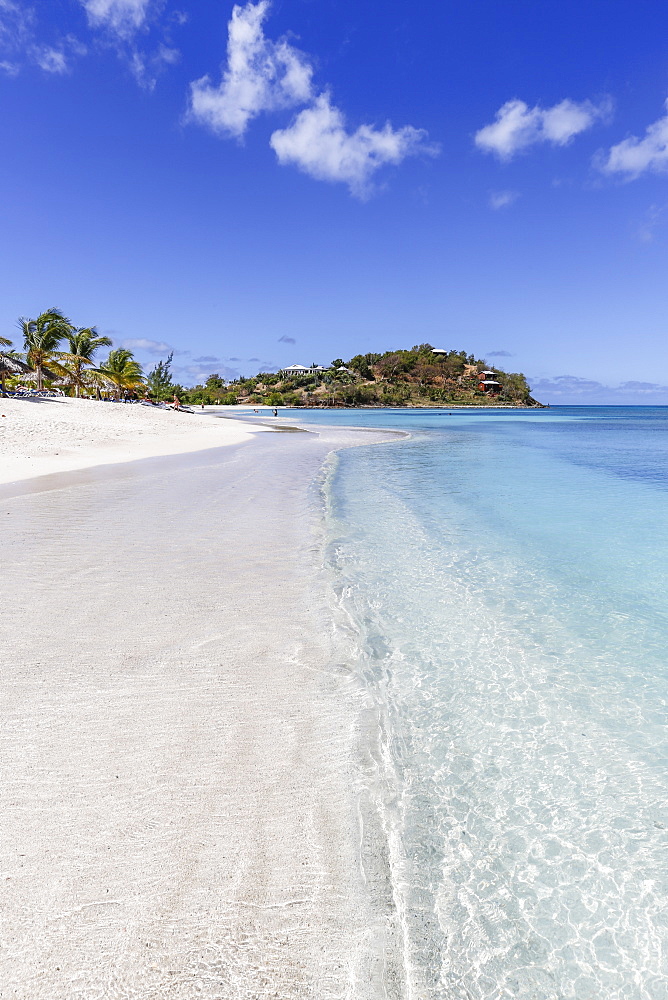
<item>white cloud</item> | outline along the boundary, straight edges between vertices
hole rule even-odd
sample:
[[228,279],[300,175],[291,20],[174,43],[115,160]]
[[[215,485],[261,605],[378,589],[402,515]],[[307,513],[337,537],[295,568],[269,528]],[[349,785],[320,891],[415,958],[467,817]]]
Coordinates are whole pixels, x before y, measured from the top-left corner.
[[152,90],[156,83],[158,75],[168,66],[177,64],[181,57],[180,51],[161,42],[153,52],[145,52],[131,46],[127,56],[130,69],[138,84],[148,90]]
[[535,144],[546,142],[559,146],[567,145],[575,136],[588,129],[599,119],[608,116],[612,106],[607,99],[597,106],[589,101],[579,103],[566,99],[550,108],[544,109],[537,105],[531,109],[523,100],[514,99],[505,103],[496,114],[496,120],[480,129],[475,135],[475,143],[482,151],[494,153],[502,160],[509,160],[517,153]]
[[174,366],[173,371],[174,377],[186,385],[192,386],[196,384],[203,384],[211,374],[217,374],[227,381],[232,381],[239,378],[242,375],[238,369],[232,368],[216,359],[213,364],[192,364],[184,366]]
[[240,137],[244,134],[249,121],[264,111],[290,107],[308,102],[312,96],[311,87],[312,68],[305,56],[284,40],[272,41],[265,37],[261,26],[269,9],[269,0],[261,0],[257,4],[249,3],[243,7],[235,5],[228,27],[227,67],[218,86],[213,85],[207,75],[191,84],[190,109],[191,116],[215,132]]
[[69,71],[72,58],[85,55],[87,51],[86,47],[74,35],[68,35],[56,45],[30,45],[27,50],[28,57],[43,70],[48,73],[63,75]]
[[42,41],[39,37],[39,25],[34,8],[16,0],[0,0],[0,70],[14,77],[28,64],[36,65],[49,74],[61,75],[69,71],[72,58],[86,54],[86,47],[73,35],[57,35],[48,42]]
[[369,125],[361,125],[355,132],[348,132],[345,127],[345,119],[341,110],[331,104],[329,94],[324,93],[317,98],[312,106],[299,113],[290,127],[273,132],[270,142],[281,164],[292,164],[316,179],[347,184],[353,194],[365,198],[371,191],[370,180],[375,171],[387,164],[399,164],[408,156],[423,152],[434,155],[437,148],[425,144],[426,133],[408,125],[395,131],[388,122],[380,131]]
[[90,25],[96,28],[104,28],[124,38],[130,37],[144,26],[153,0],[79,0],[86,12]]
[[[659,173],[668,171],[668,113],[648,127],[644,138],[630,137],[611,147],[606,160],[600,166],[605,173],[625,173],[628,179],[634,179],[646,171]],[[668,111],[668,100],[666,106]]]
[[[126,339],[121,342],[121,347],[132,351],[139,350],[155,355],[159,355],[168,354],[174,350],[171,346],[166,343],[143,338],[135,338],[133,339]],[[176,354],[184,352],[173,351]]]
[[3,46],[21,44],[29,34],[34,20],[34,11],[29,7],[11,0],[0,0],[0,42]]
[[182,26],[187,20],[187,15],[177,11],[159,18],[165,7],[165,0],[78,0],[86,12],[90,27],[100,32],[99,41],[116,49],[118,55],[129,67],[138,84],[148,90],[152,90],[157,81],[157,77],[169,66],[176,64],[180,58],[180,51],[173,46],[171,39],[172,28]]
[[519,192],[507,190],[503,191],[491,192],[489,198],[489,205],[493,210],[498,210],[512,204],[519,196]]
[[189,116],[218,134],[241,138],[251,120],[262,112],[306,105],[289,127],[273,132],[270,142],[281,164],[291,163],[317,179],[346,183],[355,195],[363,198],[371,192],[370,178],[384,164],[397,164],[410,155],[420,152],[435,154],[436,147],[425,144],[426,133],[410,126],[394,130],[388,122],[381,130],[364,124],[354,132],[346,131],[343,111],[332,105],[327,91],[315,97],[312,82],[313,70],[310,59],[283,39],[276,41],[265,38],[263,23],[270,9],[270,0],[235,6],[228,27],[227,62],[219,85],[213,85],[209,75],[192,82],[190,88]]
[[665,405],[668,401],[668,386],[663,384],[634,381],[626,381],[614,387],[589,379],[566,375],[530,379],[532,396],[542,402],[566,405]]
[[650,243],[654,240],[656,231],[659,227],[663,227],[666,222],[666,214],[668,211],[668,203],[661,204],[652,204],[647,210],[641,223],[636,232],[637,238],[644,243]]
[[65,74],[69,69],[66,55],[62,49],[58,49],[48,46],[40,46],[33,49],[33,57],[38,66],[46,72],[57,74]]
[[33,37],[34,12],[31,8],[10,0],[0,0],[0,70],[10,76],[16,76],[20,71],[25,50]]
[[174,65],[180,61],[181,55],[180,51],[163,43],[158,46],[155,56],[155,59],[166,65]]
[[11,76],[16,76],[27,62],[35,64],[49,74],[64,74],[69,70],[69,56],[82,54],[85,50],[72,35],[58,38],[54,44],[37,43],[37,26],[35,10],[26,4],[12,0],[0,0],[0,69]]

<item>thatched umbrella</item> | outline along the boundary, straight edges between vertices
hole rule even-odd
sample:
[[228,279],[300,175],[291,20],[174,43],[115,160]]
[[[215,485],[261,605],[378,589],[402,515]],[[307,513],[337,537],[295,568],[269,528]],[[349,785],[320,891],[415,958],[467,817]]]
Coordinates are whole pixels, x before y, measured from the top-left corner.
[[89,388],[95,389],[97,398],[101,399],[101,392],[116,392],[118,387],[114,382],[99,371],[95,369],[86,369],[84,373]]
[[[39,380],[38,373],[24,364],[22,371],[22,381],[27,382],[33,382],[38,384]],[[46,368],[42,366],[42,377],[50,381],[54,381],[58,379],[57,375]]]
[[5,381],[7,375],[12,375],[26,373],[32,371],[26,363],[8,353],[0,353],[0,380],[2,387],[2,393],[6,394]]
[[[84,384],[84,388],[89,390],[93,389],[108,392],[116,391],[117,386],[112,381],[94,372],[84,371],[84,375],[91,375]],[[55,376],[51,379],[44,368],[45,376],[49,381],[52,388],[72,388],[73,383],[71,378],[67,376]]]

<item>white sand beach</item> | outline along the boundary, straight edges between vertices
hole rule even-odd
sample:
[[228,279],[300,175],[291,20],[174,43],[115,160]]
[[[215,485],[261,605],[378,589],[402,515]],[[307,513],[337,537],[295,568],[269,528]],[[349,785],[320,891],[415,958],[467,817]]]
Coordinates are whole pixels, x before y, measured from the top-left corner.
[[254,431],[240,423],[202,418],[202,414],[160,409],[156,407],[60,397],[35,397],[31,398],[0,398],[0,483],[14,482],[46,474],[76,470],[102,464],[114,464],[150,457],[183,453],[246,441]]
[[[354,639],[339,628],[327,574],[323,569],[316,475],[331,448],[371,442],[381,436],[350,432],[254,434],[223,419],[190,431],[194,417],[109,404],[35,403],[33,423],[17,409],[33,404],[2,402],[16,468],[54,471],[48,448],[61,441],[72,463],[93,453],[111,463],[123,452],[136,459],[138,446],[156,451],[161,428],[170,429],[161,446],[179,450],[194,433],[201,447],[243,438],[244,445],[118,464],[0,487],[3,542],[1,667],[3,688],[0,805],[2,819],[0,995],[20,1000],[192,1000],[398,998],[404,995],[400,937],[380,830],[375,829],[368,791],[379,779],[364,720],[373,707],[353,668]],[[48,412],[48,443],[38,441],[40,414]],[[22,441],[19,420],[29,429]]]

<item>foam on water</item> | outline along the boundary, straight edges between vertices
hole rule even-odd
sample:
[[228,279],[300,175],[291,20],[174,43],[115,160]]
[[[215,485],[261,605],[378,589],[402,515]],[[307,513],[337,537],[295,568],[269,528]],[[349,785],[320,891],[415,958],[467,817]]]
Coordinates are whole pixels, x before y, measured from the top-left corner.
[[[668,569],[666,446],[668,410],[588,409],[513,414],[354,413],[354,422],[413,429],[410,441],[342,453],[330,485],[332,560],[341,599],[363,636],[359,665],[376,700],[384,781],[380,781],[412,997],[482,1000],[502,998],[659,1000],[668,996],[666,892],[668,888],[667,844],[665,599]],[[348,413],[324,418],[352,422]]]

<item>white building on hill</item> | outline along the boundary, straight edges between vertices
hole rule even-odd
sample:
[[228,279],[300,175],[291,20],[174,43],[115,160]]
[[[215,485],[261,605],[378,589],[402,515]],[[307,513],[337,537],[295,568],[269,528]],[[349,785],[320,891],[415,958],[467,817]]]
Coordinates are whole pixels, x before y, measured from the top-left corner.
[[308,367],[298,364],[294,364],[281,369],[282,374],[290,376],[302,376],[312,374],[325,372],[327,369],[321,366]]

